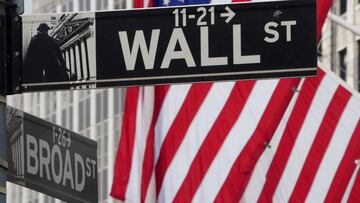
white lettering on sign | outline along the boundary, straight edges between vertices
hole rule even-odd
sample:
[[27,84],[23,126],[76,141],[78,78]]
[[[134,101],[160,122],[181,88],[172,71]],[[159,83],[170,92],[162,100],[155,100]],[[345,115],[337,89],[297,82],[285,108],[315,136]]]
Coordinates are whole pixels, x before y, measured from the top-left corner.
[[[74,188],[74,183],[72,170],[71,165],[70,159],[69,150],[66,150],[65,157],[65,161],[63,178],[62,185],[65,186],[66,186],[66,181],[68,180],[70,181],[70,185],[73,190]],[[74,177],[77,179],[78,181],[78,177]],[[83,172],[84,174],[84,171]]]
[[[207,11],[206,7],[198,7],[196,11],[197,11],[197,13],[195,12],[188,15],[187,10],[187,9],[182,7],[180,11],[179,8],[173,9],[175,10],[171,13],[174,14],[174,23],[175,27],[180,27],[178,26],[186,27],[187,25],[187,19],[197,19],[196,25],[199,26],[205,26],[209,24],[211,25],[215,25],[215,15],[217,14],[221,14],[219,15],[221,18],[225,18],[225,22],[228,23],[234,18],[236,14],[227,6],[225,8],[225,12],[223,13],[215,13],[215,7],[210,7]],[[208,18],[207,14],[210,13],[210,23],[208,23]],[[180,22],[181,19],[181,24]]]
[[57,130],[55,126],[53,126],[53,143],[55,143],[59,145],[60,146],[69,148],[71,144],[71,137],[70,132],[69,132],[66,130],[59,127],[58,126]]
[[[123,57],[127,71],[134,71],[139,48],[146,69],[154,69],[154,65],[158,42],[160,35],[160,30],[156,29],[152,31],[150,42],[150,48],[148,49],[143,30],[136,30],[133,44],[130,50],[128,35],[126,31],[119,32],[119,35],[121,46],[123,53]],[[163,69],[168,69],[172,60],[185,60],[187,67],[196,67],[196,63],[183,30],[183,28],[174,28],[171,34],[160,68]],[[229,65],[228,56],[223,56],[213,57],[209,56],[210,50],[209,30],[208,26],[200,27],[200,60],[199,64],[203,67],[210,66]],[[233,65],[242,64],[255,64],[261,62],[261,54],[247,55],[243,54],[242,47],[242,37],[241,33],[242,29],[240,24],[233,24]],[[272,30],[271,27],[277,25],[271,22],[265,25],[265,31],[269,34],[273,34],[276,40],[278,39],[276,30]],[[294,23],[288,22],[281,24],[286,26],[288,31],[286,32],[291,34],[291,27]],[[264,41],[271,42],[275,42],[273,38],[266,37]],[[176,45],[179,45],[180,49],[176,51]],[[291,40],[291,36],[286,38]]]
[[260,63],[261,61],[261,56],[259,55],[242,55],[242,51],[241,47],[242,43],[241,36],[241,25],[239,24],[234,24],[233,27],[233,56],[234,64],[249,64]]
[[80,192],[84,190],[85,185],[86,181],[86,177],[95,179],[97,170],[96,169],[96,160],[92,159],[88,157],[83,157],[79,154],[75,152],[72,157],[70,150],[64,147],[65,151],[65,154],[63,154],[58,144],[56,143],[50,147],[49,143],[45,140],[41,139],[37,139],[33,136],[27,133],[26,138],[26,143],[27,155],[26,159],[27,164],[26,170],[29,174],[36,175],[42,178],[46,177],[46,179],[50,181],[52,180],[56,183],[66,187],[70,186],[71,189],[75,190]]
[[[85,183],[85,173],[83,169],[85,169],[83,158],[77,153],[74,154],[75,164],[75,177],[79,177],[81,181],[75,181],[76,184],[75,187],[78,191],[82,191],[84,189]],[[80,178],[79,172],[80,167],[82,171],[83,170],[82,174],[81,172],[81,177]]]
[[228,58],[226,57],[214,57],[210,58],[209,55],[209,38],[208,27],[206,26],[200,28],[201,38],[200,36],[201,42],[201,65],[204,66],[226,65],[228,64]]
[[[27,172],[34,175],[38,173],[38,167],[39,167],[37,155],[38,153],[37,141],[36,138],[30,135],[27,135],[26,143],[27,155]],[[30,163],[34,162],[33,163],[33,164]]]
[[62,168],[63,168],[62,156],[60,148],[58,145],[54,145],[51,154],[51,159],[53,163],[55,162],[55,158],[57,158],[57,163],[59,163],[59,169],[58,173],[56,173],[55,164],[51,164],[51,167],[54,180],[57,184],[60,184],[62,177],[63,172]]
[[279,37],[279,33],[274,29],[278,26],[278,23],[274,22],[269,22],[265,25],[264,29],[266,33],[271,35],[271,37],[267,36],[266,36],[264,40],[269,43],[273,43],[277,41],[278,41]]
[[225,8],[225,10],[228,12],[224,13],[221,13],[220,16],[222,17],[226,17],[226,18],[225,22],[228,23],[230,22],[232,18],[236,15],[227,5]]
[[[271,36],[265,36],[264,41],[265,41],[269,43],[273,43],[278,41],[279,39],[279,32],[275,29],[277,28],[279,24],[275,22],[269,22],[265,24],[264,29],[265,32]],[[280,24],[281,26],[285,26],[286,28],[286,40],[287,42],[291,42],[292,29],[293,28],[291,27],[296,25],[296,21],[294,20],[290,21],[281,21]]]
[[152,31],[150,43],[150,48],[148,48],[145,39],[144,34],[142,30],[137,30],[135,33],[134,41],[131,50],[130,47],[128,37],[126,31],[123,31],[119,32],[119,36],[121,44],[121,46],[124,58],[127,71],[133,71],[135,67],[136,60],[137,58],[139,48],[144,62],[144,64],[146,69],[153,69],[155,58],[158,43],[160,31],[159,29],[154,29]]
[[[45,169],[47,179],[50,180],[50,174],[49,167],[48,167],[50,164],[50,149],[49,145],[46,141],[42,140],[39,140],[39,158],[40,176],[43,177],[44,177],[44,170],[42,169]],[[47,153],[44,153],[45,152]]]
[[[192,55],[188,44],[185,36],[183,32],[182,28],[175,28],[172,33],[171,37],[166,50],[164,58],[161,65],[161,68],[169,68],[169,67],[171,60],[178,59],[184,59],[188,67],[194,67],[196,66]],[[176,45],[178,42],[180,46],[181,51],[175,51]]]
[[290,42],[291,40],[291,26],[296,25],[296,21],[292,20],[294,21],[283,21],[281,22],[281,26],[285,26],[286,28],[286,41]]

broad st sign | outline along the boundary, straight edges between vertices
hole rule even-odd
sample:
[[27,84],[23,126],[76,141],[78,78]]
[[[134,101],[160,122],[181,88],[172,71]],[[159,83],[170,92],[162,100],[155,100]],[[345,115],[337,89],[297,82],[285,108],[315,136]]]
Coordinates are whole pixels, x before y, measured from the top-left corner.
[[9,140],[8,158],[9,164],[9,169],[8,180],[16,184],[21,185],[68,202],[98,202],[97,167],[97,146],[96,142],[79,135],[73,132],[13,108],[8,107],[7,112],[7,120]]
[[[279,1],[217,5],[204,5],[104,12],[55,15],[51,16],[31,16],[23,18],[24,29],[24,62],[22,80],[22,91],[28,91],[73,88],[94,88],[98,87],[193,82],[272,78],[311,76],[316,75],[317,60],[316,51],[316,8],[315,1]],[[32,35],[25,29],[31,30]]]

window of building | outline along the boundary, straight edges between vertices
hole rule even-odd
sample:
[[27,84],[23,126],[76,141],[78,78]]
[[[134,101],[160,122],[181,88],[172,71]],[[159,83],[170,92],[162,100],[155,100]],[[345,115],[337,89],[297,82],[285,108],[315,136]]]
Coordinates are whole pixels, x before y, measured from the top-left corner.
[[61,125],[70,130],[73,130],[73,92],[67,91],[69,92],[63,92],[61,96],[62,103],[61,108],[62,108],[61,113]]
[[89,11],[91,7],[91,0],[79,0],[79,10],[82,11]]
[[342,14],[346,12],[347,6],[347,0],[340,0],[340,14]]
[[122,9],[126,8],[126,1],[124,0],[114,0],[114,9]]
[[64,4],[62,6],[62,12],[66,12],[67,10],[67,6],[68,5]]
[[61,118],[62,116],[62,121],[61,122],[62,126],[66,127],[64,128],[69,128],[69,125],[68,127],[66,120],[67,122],[67,113],[66,109],[63,109],[61,114],[62,114]]
[[342,50],[339,53],[339,63],[340,69],[339,74],[340,72],[340,77],[345,81],[346,81],[347,71],[347,53],[346,48]]
[[68,9],[69,11],[73,11],[74,10],[73,5],[73,1],[69,1],[68,5]]
[[114,89],[114,113],[115,115],[120,113],[121,107],[122,109],[121,93],[121,89]]
[[56,93],[54,92],[52,92],[45,95],[45,100],[46,104],[44,108],[45,108],[45,119],[51,122],[56,122],[56,103],[57,105],[56,98]]
[[101,90],[103,91],[98,91],[96,95],[96,122],[98,123],[108,118],[108,91],[106,90]]
[[107,177],[108,157],[108,121],[103,121],[101,122],[96,124],[96,134],[97,138],[96,138],[98,146],[97,152],[98,166],[98,173],[99,199],[100,203],[108,198],[107,181]]
[[79,92],[79,118],[81,118],[81,120],[79,120],[79,130],[81,134],[85,135],[89,134],[90,130],[90,120],[91,114],[90,101],[90,91],[88,90],[84,90]]
[[107,199],[108,195],[107,184],[107,169],[105,169],[98,172],[98,189],[99,201],[102,202]]
[[69,12],[73,11],[74,7],[73,9],[74,5],[73,4],[73,0],[68,0],[70,1],[65,1],[62,5],[62,12]]
[[98,92],[96,95],[96,122],[98,123],[102,121],[100,120],[103,120],[101,116],[102,114],[101,115],[102,109],[102,101],[101,92]]
[[108,118],[108,107],[107,109],[108,105],[108,91],[106,90],[104,90],[103,95],[103,101],[102,99],[103,107],[104,107],[103,110],[102,115],[103,113],[102,117],[104,120]]
[[115,151],[114,152],[115,155],[118,149],[119,144],[121,135],[120,136],[121,132],[121,127],[122,123],[121,123],[122,121],[120,117],[120,115],[116,115],[114,119],[114,130],[115,142],[113,143]]
[[97,10],[103,10],[108,9],[108,0],[97,0],[97,7],[96,5]]
[[45,196],[45,202],[50,203],[55,203],[55,198],[49,196]]
[[84,101],[80,101],[79,104],[79,119],[80,117],[81,121],[79,121],[79,129],[80,131],[84,130],[85,127],[84,122],[84,121],[86,117],[83,117],[88,115],[85,115],[86,111],[85,113],[85,108]]

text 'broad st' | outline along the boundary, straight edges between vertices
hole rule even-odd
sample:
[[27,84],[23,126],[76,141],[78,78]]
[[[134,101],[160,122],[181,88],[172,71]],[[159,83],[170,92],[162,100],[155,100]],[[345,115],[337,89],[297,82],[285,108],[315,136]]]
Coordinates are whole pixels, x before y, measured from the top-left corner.
[[12,182],[60,199],[69,202],[97,202],[98,198],[97,187],[97,146],[96,142],[75,133],[64,128],[28,114],[14,108],[7,107],[7,120],[9,139],[8,159],[9,161],[9,171],[8,180]]

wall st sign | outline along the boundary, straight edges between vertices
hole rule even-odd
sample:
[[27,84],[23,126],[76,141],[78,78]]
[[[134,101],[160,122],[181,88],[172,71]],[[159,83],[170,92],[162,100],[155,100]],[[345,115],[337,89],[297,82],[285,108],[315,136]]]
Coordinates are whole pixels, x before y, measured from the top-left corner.
[[23,42],[24,64],[21,79],[21,92],[32,91],[62,89],[73,89],[118,86],[147,85],[177,83],[291,77],[314,76],[317,72],[316,37],[316,1],[280,1],[278,2],[265,2],[216,5],[203,5],[99,12],[25,16],[22,20],[23,24]]

